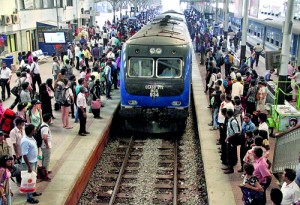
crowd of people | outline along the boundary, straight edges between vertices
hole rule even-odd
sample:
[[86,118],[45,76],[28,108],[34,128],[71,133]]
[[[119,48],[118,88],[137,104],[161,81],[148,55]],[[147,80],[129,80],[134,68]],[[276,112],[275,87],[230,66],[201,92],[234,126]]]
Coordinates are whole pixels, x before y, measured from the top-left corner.
[[[237,148],[239,147],[240,167],[237,171],[243,173],[243,180],[240,186],[242,191],[244,204],[251,204],[255,205],[266,204],[266,190],[271,184],[272,176],[270,168],[272,164],[268,158],[270,149],[269,136],[269,127],[267,123],[267,118],[268,110],[266,106],[267,88],[267,81],[271,79],[271,75],[274,71],[267,72],[265,76],[259,77],[253,63],[258,67],[259,57],[263,51],[259,43],[250,50],[250,56],[246,59],[242,59],[240,66],[235,66],[233,51],[227,51],[233,42],[235,52],[237,51],[241,37],[240,30],[236,34],[231,30],[229,30],[228,38],[230,43],[222,37],[222,30],[213,30],[214,26],[206,21],[200,13],[191,8],[186,14],[192,39],[195,44],[195,51],[201,54],[201,63],[205,63],[206,73],[206,88],[204,92],[208,94],[209,102],[209,109],[211,109],[211,122],[207,125],[212,126],[211,131],[215,131],[219,130],[219,138],[216,143],[219,147],[220,158],[222,162],[224,174],[230,174],[234,173],[238,160]],[[294,182],[300,180],[299,167],[296,174],[295,170],[289,169],[285,169],[283,176],[284,183],[281,190],[271,190],[271,197],[274,204],[279,204],[288,205],[296,203],[300,197],[300,192],[299,185]],[[299,70],[292,66],[289,78],[293,79],[297,78],[296,82],[300,83],[299,74]]]
[[[5,62],[2,63],[1,72],[2,101],[0,101],[0,114],[1,120],[0,145],[0,204],[12,204],[13,193],[11,189],[11,177],[16,177],[15,181],[19,186],[21,182],[20,171],[24,170],[33,171],[39,173],[38,164],[46,171],[43,181],[52,181],[49,176],[52,172],[49,168],[52,147],[51,120],[55,118],[53,114],[53,108],[61,113],[62,127],[66,129],[73,129],[70,118],[74,119],[74,123],[79,123],[78,135],[83,136],[90,134],[86,129],[87,113],[92,113],[95,119],[102,119],[99,112],[104,105],[103,99],[112,100],[111,94],[112,90],[117,90],[119,86],[120,54],[123,43],[140,28],[146,22],[138,20],[136,24],[128,25],[123,20],[113,24],[107,20],[101,30],[98,25],[84,28],[79,32],[80,40],[71,42],[67,45],[55,45],[55,52],[52,57],[52,77],[43,82],[41,76],[39,59],[31,51],[18,53],[19,69],[16,73],[17,78],[14,87],[10,87],[12,76],[11,70],[7,67]],[[27,202],[33,204],[40,202],[34,196],[40,196],[42,193],[27,193]],[[2,102],[11,96],[11,92],[16,98],[9,108],[4,108]]]

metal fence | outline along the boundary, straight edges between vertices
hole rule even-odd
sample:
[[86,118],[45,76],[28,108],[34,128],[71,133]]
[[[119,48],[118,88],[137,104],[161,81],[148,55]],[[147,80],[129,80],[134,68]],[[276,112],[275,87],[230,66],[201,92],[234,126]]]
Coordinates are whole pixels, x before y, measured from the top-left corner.
[[274,152],[273,167],[273,171],[274,173],[283,172],[285,168],[295,169],[296,167],[299,163],[298,158],[300,151],[300,126],[297,126],[299,127],[289,132],[278,138],[277,138]]

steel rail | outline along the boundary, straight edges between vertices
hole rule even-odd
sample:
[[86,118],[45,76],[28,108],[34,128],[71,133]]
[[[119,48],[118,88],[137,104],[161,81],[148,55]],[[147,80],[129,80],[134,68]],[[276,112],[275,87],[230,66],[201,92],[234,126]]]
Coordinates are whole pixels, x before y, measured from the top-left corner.
[[112,195],[109,202],[109,205],[113,205],[117,196],[118,192],[121,182],[122,176],[125,170],[126,164],[127,166],[128,159],[130,155],[130,149],[132,148],[133,142],[133,135],[131,138],[127,149],[126,152],[124,159],[122,163],[122,165],[119,172],[116,182]]
[[178,142],[176,138],[175,142],[174,153],[174,166],[173,183],[173,205],[177,205],[178,201]]

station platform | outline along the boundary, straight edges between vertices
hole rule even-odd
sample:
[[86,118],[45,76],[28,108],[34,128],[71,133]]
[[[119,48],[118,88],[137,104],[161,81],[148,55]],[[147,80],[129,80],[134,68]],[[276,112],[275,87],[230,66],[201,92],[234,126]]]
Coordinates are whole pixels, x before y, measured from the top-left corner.
[[[216,145],[216,140],[219,139],[219,130],[215,131],[211,131],[208,125],[211,121],[211,111],[208,107],[209,103],[208,95],[204,93],[205,89],[205,81],[206,69],[204,65],[200,65],[200,59],[197,53],[193,57],[193,72],[192,81],[198,83],[192,83],[193,90],[199,135],[201,146],[201,150],[205,173],[209,204],[234,204],[239,205],[243,204],[242,197],[242,193],[238,185],[242,183],[241,173],[236,172],[241,168],[239,160],[235,169],[235,173],[228,175],[224,174],[221,169],[222,165],[218,151],[218,145]],[[267,190],[267,205],[272,204],[270,201],[270,190],[273,188],[279,188],[277,179],[272,174],[272,182],[270,186]],[[258,67],[254,67],[258,74],[263,76],[266,71],[264,58],[260,56]],[[269,159],[272,163],[276,139],[269,137],[270,143]],[[246,57],[250,55],[250,50],[248,46],[247,47]],[[275,74],[271,76],[273,80],[277,80],[278,78]],[[221,69],[224,77],[224,65]],[[240,48],[237,53],[238,57],[240,54]],[[239,148],[238,153],[239,155]]]
[[[60,205],[65,204],[69,196],[78,196],[76,187],[76,183],[81,174],[85,174],[86,168],[91,166],[90,157],[99,157],[99,153],[95,155],[100,143],[105,143],[103,141],[109,133],[111,122],[120,100],[119,90],[112,90],[112,100],[106,100],[105,97],[101,100],[105,102],[105,106],[101,108],[101,112],[100,116],[104,119],[95,119],[91,113],[88,113],[87,122],[87,131],[91,133],[86,136],[81,136],[77,135],[79,128],[79,123],[74,123],[74,119],[70,119],[70,124],[74,129],[63,129],[61,121],[61,111],[52,111],[56,119],[52,120],[53,124],[50,127],[53,137],[50,164],[50,170],[53,172],[48,176],[52,178],[51,182],[43,182],[37,183],[37,191],[42,192],[42,196],[36,197],[40,202],[38,204],[53,205]],[[26,194],[19,192],[19,188],[12,182],[11,184],[14,195],[12,204],[17,205],[22,205],[26,204]],[[53,78],[51,73],[52,69],[52,60],[40,65],[40,70],[43,83],[49,78]],[[15,98],[12,94],[12,97],[3,102],[3,107],[6,108],[12,104]],[[15,73],[13,75],[11,87],[13,87],[16,77]],[[73,69],[75,76],[79,76],[79,72],[75,69]],[[74,204],[70,200],[68,204]]]
[[[97,157],[101,156],[95,152],[100,146],[105,144],[104,139],[109,133],[112,118],[119,104],[119,90],[112,91],[112,100],[106,101],[105,107],[101,109],[101,115],[104,119],[94,119],[92,115],[88,113],[87,129],[91,134],[84,137],[77,135],[79,124],[75,124],[71,119],[71,126],[75,127],[71,130],[66,130],[61,127],[61,113],[54,111],[54,115],[56,118],[50,128],[53,135],[53,143],[52,154],[50,162],[50,170],[52,170],[51,178],[52,182],[41,182],[37,184],[37,191],[44,194],[39,197],[35,197],[41,202],[38,204],[49,204],[53,205],[72,204],[76,204],[76,200],[80,197],[80,190],[77,190],[80,186],[81,181],[77,181],[82,175],[86,171],[93,172],[85,169],[91,166],[92,156]],[[218,137],[218,131],[210,131],[208,124],[211,118],[211,114],[208,108],[208,97],[204,92],[205,76],[205,67],[200,65],[198,54],[193,53],[193,93],[197,119],[197,123],[201,145],[202,158],[203,160],[208,194],[209,204],[242,204],[242,194],[238,186],[242,182],[241,173],[236,173],[229,175],[225,175],[221,169],[221,163],[216,143]],[[12,187],[14,194],[13,205],[22,205],[26,204],[26,195],[19,192],[18,187],[12,183]],[[51,70],[53,64],[50,61],[40,66],[41,70],[42,80],[44,81],[48,78],[52,78]],[[264,58],[260,58],[259,66],[256,69],[259,74],[264,74],[265,70]],[[270,138],[271,149],[270,152],[270,159],[272,162],[275,140]],[[10,106],[14,99],[14,96],[2,103],[5,108]],[[276,180],[273,178],[271,187],[277,187]],[[79,75],[78,71],[74,70],[75,76]],[[240,168],[238,164],[235,170]],[[17,78],[14,76],[12,82]],[[86,172],[86,176],[90,175]],[[267,195],[269,198],[269,191]]]

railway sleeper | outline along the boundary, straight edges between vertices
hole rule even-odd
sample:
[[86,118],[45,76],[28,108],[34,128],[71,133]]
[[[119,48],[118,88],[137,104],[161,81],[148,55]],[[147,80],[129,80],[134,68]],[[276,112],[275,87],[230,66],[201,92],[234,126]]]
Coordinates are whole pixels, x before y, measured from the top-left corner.
[[[158,179],[173,179],[173,175],[159,175],[155,177]],[[180,174],[178,175],[178,179],[185,179],[185,176]]]

